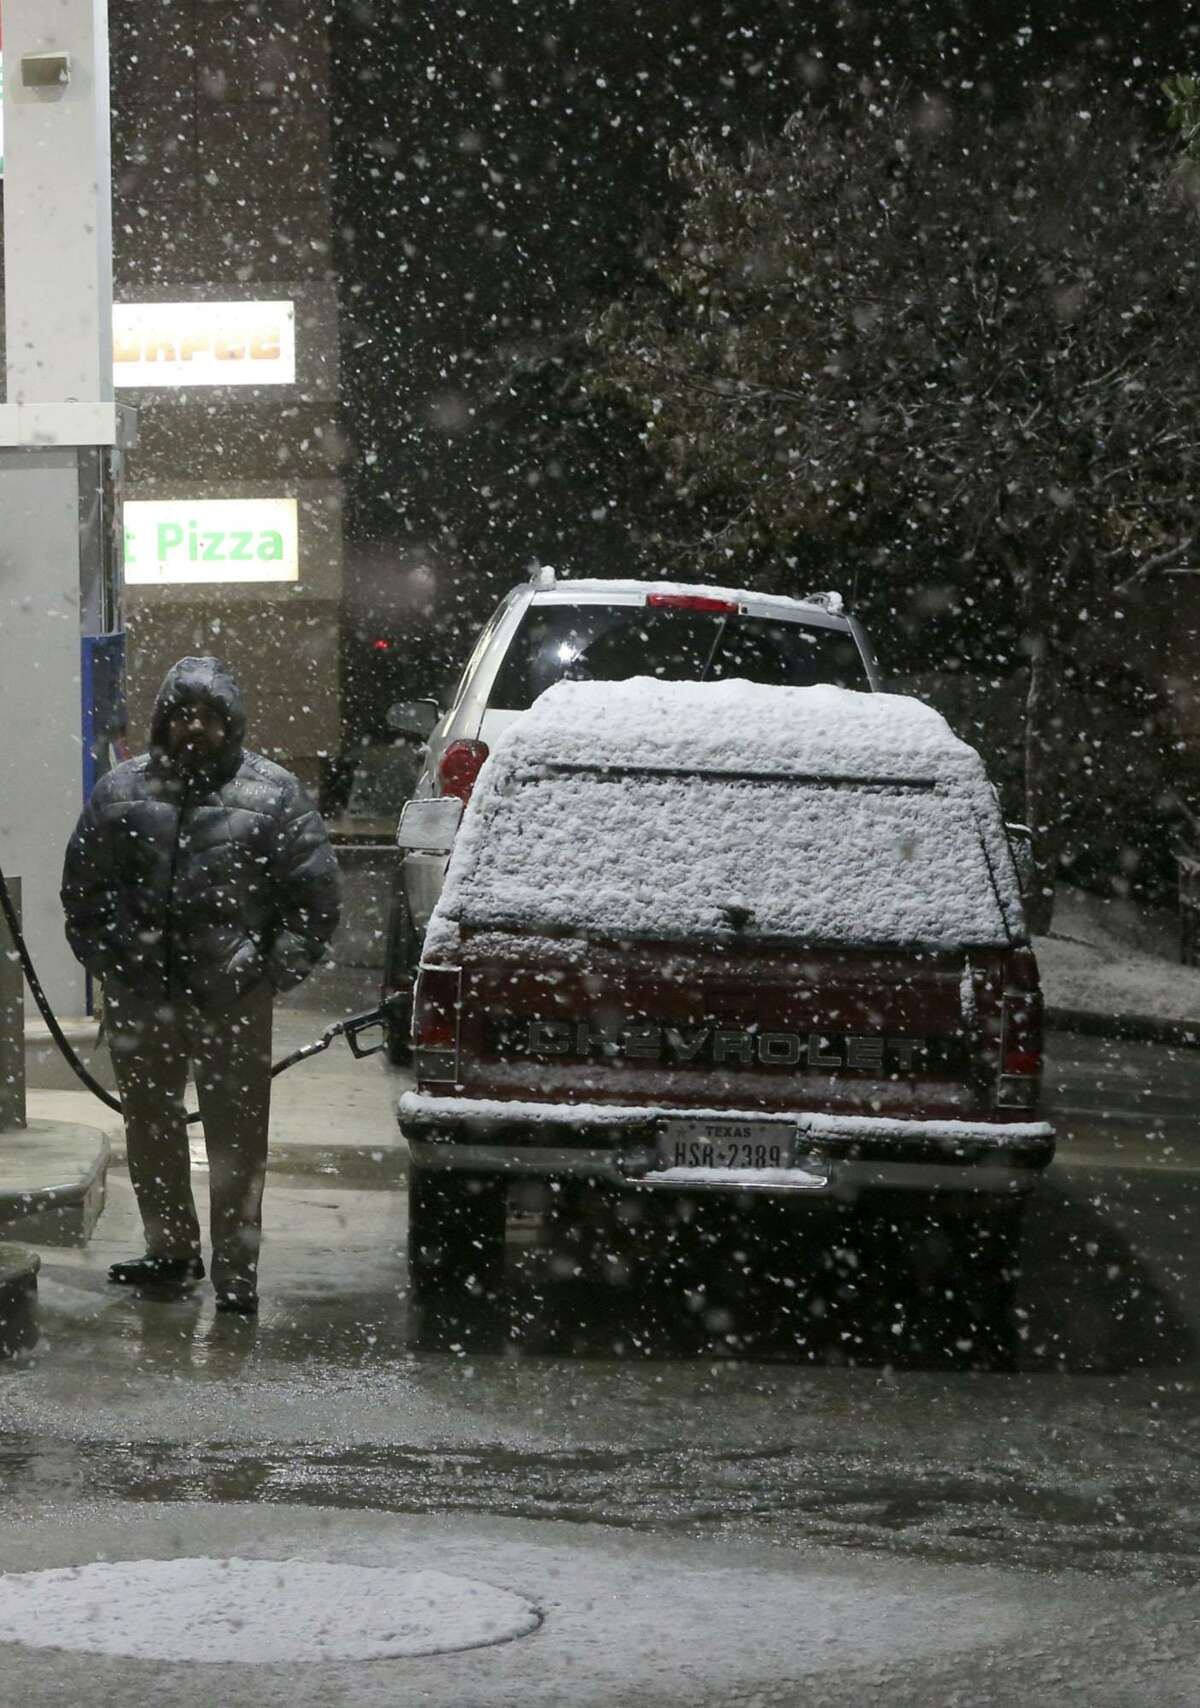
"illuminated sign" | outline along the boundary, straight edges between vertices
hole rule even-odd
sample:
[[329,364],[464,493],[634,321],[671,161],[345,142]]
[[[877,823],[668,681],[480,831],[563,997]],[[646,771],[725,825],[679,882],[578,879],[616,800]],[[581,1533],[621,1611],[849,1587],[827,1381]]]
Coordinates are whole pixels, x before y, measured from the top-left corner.
[[298,580],[298,516],[296,499],[249,499],[217,500],[127,501],[124,505],[125,545],[125,579],[128,584],[169,585],[189,583],[294,581]]
[[267,302],[130,304],[113,305],[114,383],[121,387],[156,387],[289,385],[295,383],[295,315],[292,301]]

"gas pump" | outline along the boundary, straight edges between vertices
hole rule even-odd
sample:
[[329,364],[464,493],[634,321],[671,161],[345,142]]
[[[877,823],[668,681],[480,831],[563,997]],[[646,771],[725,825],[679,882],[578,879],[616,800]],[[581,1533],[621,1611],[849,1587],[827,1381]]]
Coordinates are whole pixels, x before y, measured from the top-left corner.
[[125,685],[125,633],[119,631],[105,635],[83,636],[81,643],[81,682],[83,753],[83,794],[85,801],[101,777],[127,756],[127,719]]
[[123,494],[124,449],[98,446],[80,461],[81,667],[80,672],[83,769],[82,796],[86,801],[99,778],[126,755],[125,636],[123,621],[124,539],[121,510]]
[[[92,449],[80,457],[80,534],[81,654],[80,658],[82,761],[81,790],[84,803],[101,777],[127,755],[127,713],[125,683],[126,639],[123,624],[123,583],[124,541],[121,506],[123,493],[124,450],[105,446]],[[95,1010],[93,982],[89,974],[85,982],[87,1014]]]

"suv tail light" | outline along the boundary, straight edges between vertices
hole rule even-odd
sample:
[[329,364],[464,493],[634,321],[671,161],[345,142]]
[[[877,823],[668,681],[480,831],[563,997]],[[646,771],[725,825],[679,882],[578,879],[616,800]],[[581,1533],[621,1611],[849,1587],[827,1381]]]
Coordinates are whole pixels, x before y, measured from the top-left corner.
[[413,1035],[415,1071],[418,1082],[453,1083],[458,1078],[460,1020],[461,1016],[461,967],[422,966],[418,971],[413,1000]]
[[1043,1000],[1040,988],[1036,959],[1031,949],[1012,950],[1008,958],[1002,1002],[999,1071],[996,1086],[997,1107],[1031,1109],[1036,1106],[1040,1090],[1043,1055]]
[[485,743],[474,740],[458,740],[448,744],[437,766],[442,795],[452,796],[467,804],[482,766],[490,751]]
[[712,614],[739,614],[739,602],[717,597],[684,594],[650,593],[646,599],[646,607],[694,611]]

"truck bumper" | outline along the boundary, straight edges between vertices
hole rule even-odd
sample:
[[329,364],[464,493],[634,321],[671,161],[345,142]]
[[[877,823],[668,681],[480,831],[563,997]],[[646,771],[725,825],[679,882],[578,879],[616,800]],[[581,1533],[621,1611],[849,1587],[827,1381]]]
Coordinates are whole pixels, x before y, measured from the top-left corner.
[[[1054,1156],[1054,1130],[1041,1122],[921,1121],[829,1116],[800,1111],[766,1116],[762,1111],[710,1110],[521,1104],[412,1094],[402,1098],[398,1117],[415,1166],[429,1170],[449,1170],[520,1179],[556,1179],[676,1194],[749,1193],[848,1201],[873,1190],[1009,1199],[1027,1194]],[[787,1135],[791,1164],[780,1169],[695,1169],[666,1166],[661,1145],[674,1121],[705,1118],[776,1125]]]

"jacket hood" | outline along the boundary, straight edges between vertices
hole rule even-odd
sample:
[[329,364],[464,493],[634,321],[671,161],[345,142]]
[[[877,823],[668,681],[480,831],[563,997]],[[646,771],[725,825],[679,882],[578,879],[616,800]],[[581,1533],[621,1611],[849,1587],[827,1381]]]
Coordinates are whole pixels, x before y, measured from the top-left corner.
[[241,690],[236,680],[225,664],[213,655],[183,657],[168,670],[158,693],[150,725],[150,743],[152,750],[160,753],[166,751],[167,723],[171,712],[177,707],[199,701],[214,708],[224,719],[227,735],[226,754],[236,765],[240,760],[246,729],[246,717]]

